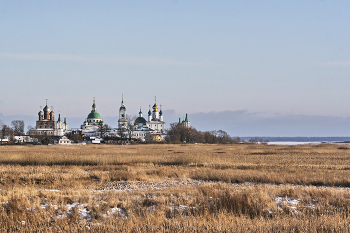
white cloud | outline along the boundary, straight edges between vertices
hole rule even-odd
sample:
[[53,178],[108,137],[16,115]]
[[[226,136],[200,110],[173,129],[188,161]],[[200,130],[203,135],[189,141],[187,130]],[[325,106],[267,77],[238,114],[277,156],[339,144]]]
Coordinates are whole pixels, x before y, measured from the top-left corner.
[[15,59],[31,60],[46,61],[52,61],[75,62],[81,62],[104,63],[118,64],[133,65],[151,65],[168,66],[166,65],[175,66],[223,66],[223,64],[214,63],[206,62],[186,62],[174,60],[168,58],[154,57],[131,57],[109,56],[87,56],[83,55],[61,54],[34,54],[12,53],[0,53],[0,57]]

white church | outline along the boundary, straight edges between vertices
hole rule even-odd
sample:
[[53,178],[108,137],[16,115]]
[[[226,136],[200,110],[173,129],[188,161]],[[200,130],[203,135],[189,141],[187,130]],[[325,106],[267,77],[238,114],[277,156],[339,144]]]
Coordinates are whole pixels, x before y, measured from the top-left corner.
[[147,135],[147,133],[152,132],[159,132],[159,134],[165,134],[165,123],[163,120],[163,114],[161,109],[158,111],[159,108],[155,100],[153,107],[152,106],[153,111],[151,111],[151,104],[149,107],[148,116],[148,120],[146,121],[140,107],[139,115],[134,122],[129,122],[127,118],[126,109],[122,96],[122,101],[119,110],[119,114],[118,127],[117,132],[121,133],[123,130],[127,134],[131,134],[131,138],[138,139],[144,139]]
[[[149,105],[149,109],[148,113],[147,120],[143,117],[143,114],[140,106],[139,116],[132,122],[128,119],[126,109],[124,102],[123,95],[122,98],[121,105],[119,108],[119,112],[118,127],[108,131],[107,135],[113,137],[113,136],[143,140],[151,134],[153,135],[157,135],[158,138],[163,138],[166,134],[166,124],[163,119],[163,113],[161,109],[162,108],[157,105],[156,98],[153,106]],[[105,125],[104,121],[96,109],[96,104],[94,99],[91,111],[81,126],[81,129],[86,136],[97,136],[101,134],[98,131],[100,127]],[[186,119],[183,123],[189,126],[190,123],[186,113]]]
[[95,136],[99,135],[98,130],[101,124],[102,125],[104,126],[105,124],[99,113],[98,113],[96,108],[95,97],[93,100],[92,109],[85,120],[81,126],[81,128],[83,132],[86,136]]

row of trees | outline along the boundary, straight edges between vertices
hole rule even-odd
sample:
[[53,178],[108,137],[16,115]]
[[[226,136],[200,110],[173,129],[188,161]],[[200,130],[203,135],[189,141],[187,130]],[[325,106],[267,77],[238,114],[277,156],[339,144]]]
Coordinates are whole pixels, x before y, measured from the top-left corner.
[[240,138],[238,137],[233,139],[228,133],[222,130],[208,131],[203,132],[199,131],[192,127],[187,127],[183,124],[179,123],[174,123],[170,124],[170,129],[168,130],[168,134],[165,139],[168,143],[178,143],[182,142],[191,143],[236,143],[240,142]]
[[14,120],[11,122],[11,126],[5,125],[1,119],[0,122],[0,135],[1,143],[2,145],[2,141],[5,137],[9,139],[10,143],[14,141],[14,136],[20,136],[24,135],[24,121],[20,120]]

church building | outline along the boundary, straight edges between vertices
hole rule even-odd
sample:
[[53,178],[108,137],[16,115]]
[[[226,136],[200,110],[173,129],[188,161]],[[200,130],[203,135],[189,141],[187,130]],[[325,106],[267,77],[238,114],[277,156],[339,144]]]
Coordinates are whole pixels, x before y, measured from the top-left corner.
[[36,129],[32,132],[37,135],[54,136],[60,136],[64,135],[67,130],[68,132],[68,125],[66,122],[66,118],[64,118],[64,122],[61,121],[60,114],[58,119],[56,123],[55,118],[55,114],[53,110],[53,107],[49,108],[47,104],[47,99],[46,101],[46,105],[43,110],[40,106],[40,110],[38,114],[38,121],[36,121]]
[[165,134],[165,123],[163,120],[163,114],[162,110],[158,111],[159,108],[156,101],[152,107],[153,111],[151,111],[151,105],[149,106],[150,108],[148,112],[148,121],[143,117],[141,107],[140,108],[139,116],[134,121],[132,126],[128,128],[128,123],[132,124],[126,117],[126,108],[124,104],[124,100],[122,96],[122,101],[121,105],[119,109],[118,132],[128,131],[132,138],[141,139],[145,139],[147,133],[151,132],[159,132],[159,134]]
[[81,130],[82,129],[84,134],[88,136],[92,136],[97,135],[97,132],[99,128],[100,124],[105,125],[105,124],[99,113],[98,113],[96,109],[95,98],[93,100],[92,109],[85,120],[81,126]]
[[158,104],[157,106],[156,101],[155,99],[155,103],[152,108],[153,110],[151,113],[151,106],[149,106],[148,116],[148,120],[146,123],[147,127],[153,130],[160,131],[161,133],[165,133],[165,123],[163,120],[163,114],[161,108],[161,104],[160,106],[160,110],[158,113]]

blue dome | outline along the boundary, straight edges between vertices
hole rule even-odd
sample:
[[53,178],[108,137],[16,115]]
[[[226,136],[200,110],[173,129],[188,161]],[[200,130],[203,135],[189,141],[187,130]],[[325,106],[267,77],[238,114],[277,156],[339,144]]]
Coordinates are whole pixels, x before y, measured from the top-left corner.
[[151,110],[149,110],[148,113],[149,117],[151,114]]
[[160,110],[159,115],[162,116],[162,110]]

